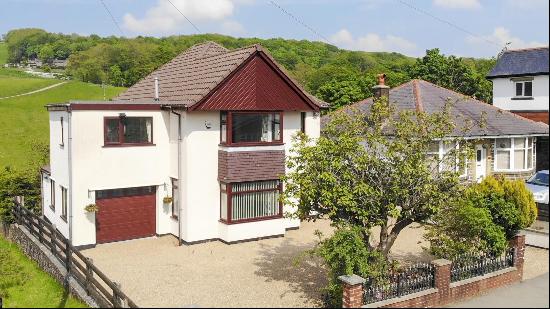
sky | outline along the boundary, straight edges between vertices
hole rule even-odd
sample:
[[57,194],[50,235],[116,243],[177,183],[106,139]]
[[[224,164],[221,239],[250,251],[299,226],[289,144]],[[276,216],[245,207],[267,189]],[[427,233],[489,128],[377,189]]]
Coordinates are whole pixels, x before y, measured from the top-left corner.
[[[466,57],[495,57],[509,41],[509,48],[523,48],[548,45],[549,37],[549,0],[337,0],[1,0],[0,13],[0,35],[14,28],[37,27],[53,32],[125,36],[134,37],[139,35],[160,37],[175,34],[218,33],[241,37],[301,39],[324,41],[342,48],[354,50],[397,52],[416,57],[424,55],[426,49],[439,48],[443,53]],[[178,10],[192,22],[187,21]],[[112,14],[112,19],[103,2]]]

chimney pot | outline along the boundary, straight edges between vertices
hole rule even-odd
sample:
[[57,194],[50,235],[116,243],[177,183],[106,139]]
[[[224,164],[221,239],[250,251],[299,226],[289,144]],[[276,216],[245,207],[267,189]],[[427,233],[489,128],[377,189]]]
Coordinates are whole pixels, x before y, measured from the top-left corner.
[[377,85],[373,87],[374,93],[374,98],[377,99],[384,97],[389,98],[389,93],[390,87],[386,85],[385,84],[386,74],[378,74],[377,77],[378,84]]

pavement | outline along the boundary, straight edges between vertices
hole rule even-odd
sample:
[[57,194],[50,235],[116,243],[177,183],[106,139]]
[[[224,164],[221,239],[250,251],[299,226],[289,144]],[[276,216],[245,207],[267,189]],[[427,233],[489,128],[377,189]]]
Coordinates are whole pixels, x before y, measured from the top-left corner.
[[535,223],[530,227],[524,230],[523,232],[526,236],[526,244],[530,246],[547,249],[549,249],[549,222],[541,221],[535,221]]
[[453,304],[447,307],[454,308],[549,308],[549,274],[548,272],[540,276],[494,290],[485,295],[462,302]]

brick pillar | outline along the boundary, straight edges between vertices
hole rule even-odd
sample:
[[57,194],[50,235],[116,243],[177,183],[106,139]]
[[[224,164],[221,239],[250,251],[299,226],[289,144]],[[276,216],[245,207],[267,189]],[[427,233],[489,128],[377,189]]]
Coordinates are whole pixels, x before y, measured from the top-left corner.
[[348,275],[344,276],[339,276],[338,278],[342,283],[343,291],[342,308],[359,308],[363,306],[363,285],[366,280],[356,275]]
[[449,303],[451,295],[450,296],[451,273],[451,268],[452,262],[448,260],[444,259],[439,259],[431,262],[435,269],[435,286],[438,290],[439,300],[439,305],[443,305]]
[[522,280],[523,276],[524,255],[525,249],[525,235],[518,234],[513,237],[509,242],[510,247],[511,247],[515,248],[514,265],[517,268],[519,280]]

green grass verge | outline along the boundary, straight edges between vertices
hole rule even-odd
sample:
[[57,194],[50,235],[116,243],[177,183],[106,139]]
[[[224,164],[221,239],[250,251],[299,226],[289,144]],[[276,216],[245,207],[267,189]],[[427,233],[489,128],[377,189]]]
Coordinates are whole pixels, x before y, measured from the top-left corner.
[[43,88],[57,83],[62,82],[63,81],[55,79],[37,78],[15,77],[1,76],[0,74],[0,98],[15,95],[21,94],[29,92]]
[[[36,142],[49,144],[49,119],[48,114],[44,106],[50,103],[62,103],[71,100],[103,100],[103,91],[101,86],[93,84],[74,81],[71,81],[65,84],[46,91],[26,96],[8,99],[0,100],[0,151],[0,168],[6,166],[10,166],[14,168],[23,168],[27,166],[30,161],[38,159],[33,151],[33,146]],[[106,92],[107,98],[111,98],[122,92],[125,88],[113,87],[107,87]]]
[[86,308],[87,306],[75,298],[67,294],[62,286],[52,277],[40,269],[37,263],[25,256],[18,246],[6,240],[0,235],[0,296],[3,297],[3,305],[7,308]]

